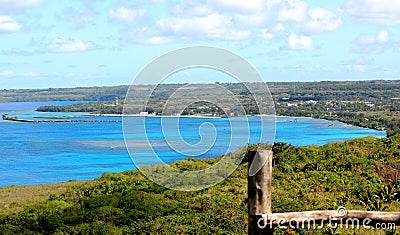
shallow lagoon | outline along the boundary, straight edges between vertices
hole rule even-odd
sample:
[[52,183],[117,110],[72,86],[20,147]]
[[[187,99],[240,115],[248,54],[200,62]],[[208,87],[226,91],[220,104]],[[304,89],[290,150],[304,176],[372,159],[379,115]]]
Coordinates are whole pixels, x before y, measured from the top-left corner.
[[[95,178],[106,172],[118,172],[135,168],[126,149],[123,139],[121,117],[92,117],[93,120],[114,120],[119,122],[61,123],[24,123],[5,121],[0,121],[0,186],[13,185],[26,185],[67,181],[73,179],[81,180]],[[321,145],[326,143],[367,136],[386,137],[385,132],[346,125],[340,122],[306,118],[276,117],[276,141],[286,142],[295,145]],[[220,156],[226,152],[230,140],[229,121],[223,119],[181,118],[179,122],[179,132],[183,139],[189,143],[194,144],[200,140],[198,129],[203,123],[211,123],[215,128],[217,136],[212,148],[197,157],[203,158]],[[149,139],[154,143],[159,143],[155,149],[165,162],[171,162],[188,157],[183,154],[178,153],[163,142],[164,137],[160,129],[161,118],[146,118],[146,129]],[[51,104],[56,105],[68,104],[73,102],[25,102],[23,103],[0,103],[0,113],[7,113],[25,118],[32,118],[36,116],[72,116],[81,114],[61,113],[39,113],[31,111],[39,106]],[[128,138],[134,138],[135,149],[140,152],[144,159],[149,153],[141,148],[145,140],[141,135],[130,134]],[[251,133],[258,133],[260,117],[249,117]],[[246,117],[239,117],[239,121],[247,122]],[[257,142],[257,138],[250,137],[250,142]],[[139,121],[141,117],[130,117],[135,123],[135,118]]]

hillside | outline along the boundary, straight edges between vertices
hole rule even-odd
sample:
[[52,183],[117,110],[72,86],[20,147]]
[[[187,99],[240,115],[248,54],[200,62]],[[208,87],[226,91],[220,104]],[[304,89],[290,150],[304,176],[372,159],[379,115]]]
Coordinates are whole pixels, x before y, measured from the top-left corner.
[[[29,202],[5,193],[10,187],[0,188],[0,197],[7,202],[7,215],[0,215],[0,234],[218,234],[246,234],[247,218],[247,163],[243,162],[228,179],[208,189],[195,192],[183,192],[170,190],[156,185],[148,180],[138,171],[129,171],[115,174],[105,173],[95,180],[84,182],[73,182],[60,192],[49,190],[49,186],[36,186],[35,192],[23,194],[29,187],[20,188],[20,192],[27,198],[48,192],[52,194],[46,199],[42,196],[36,199],[36,203]],[[400,135],[388,138],[379,139],[370,137],[319,146],[296,147],[283,143],[276,143],[273,148],[274,154],[273,187],[272,192],[273,212],[283,212],[309,210],[337,209],[339,205],[351,209],[394,211],[400,211],[400,186],[396,181],[400,175],[392,169],[400,167]],[[346,234],[350,233],[363,234],[395,234],[390,231],[335,230],[327,226],[319,230],[276,230],[275,234]],[[192,160],[188,159],[171,164],[176,168],[193,170],[203,168],[215,163],[219,159]]]

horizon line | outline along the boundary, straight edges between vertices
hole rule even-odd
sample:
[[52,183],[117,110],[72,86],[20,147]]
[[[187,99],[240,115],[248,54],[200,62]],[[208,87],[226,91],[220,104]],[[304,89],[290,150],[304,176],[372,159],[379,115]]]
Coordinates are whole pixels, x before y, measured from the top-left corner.
[[[0,90],[35,90],[58,89],[68,89],[85,88],[104,87],[108,87],[131,86],[153,86],[157,84],[152,84],[123,84],[114,85],[110,84],[100,85],[75,86],[66,86],[44,87],[19,88],[0,88]],[[265,83],[269,84],[274,83],[321,83],[330,82],[334,83],[357,82],[375,82],[379,81],[384,82],[393,82],[400,81],[400,78],[393,79],[375,78],[374,79],[370,79],[348,80],[326,80],[304,81],[266,81]],[[195,84],[237,84],[242,82],[226,82],[212,81],[208,82],[207,81],[203,82],[191,83],[186,82],[182,82],[162,83],[158,85],[172,85]],[[249,84],[256,83],[260,83],[258,82],[243,82]]]

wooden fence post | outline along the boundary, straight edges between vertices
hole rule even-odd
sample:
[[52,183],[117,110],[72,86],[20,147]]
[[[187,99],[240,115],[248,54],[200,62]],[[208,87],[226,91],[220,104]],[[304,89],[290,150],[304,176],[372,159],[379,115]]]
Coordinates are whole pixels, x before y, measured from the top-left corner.
[[273,234],[273,228],[270,228],[268,224],[265,228],[259,228],[259,219],[264,215],[272,213],[271,197],[271,193],[272,167],[272,159],[273,155],[272,151],[268,150],[262,150],[258,151],[250,151],[249,156],[249,168],[253,163],[258,164],[265,163],[255,175],[251,176],[248,173],[248,208],[249,212],[248,223],[248,235]]

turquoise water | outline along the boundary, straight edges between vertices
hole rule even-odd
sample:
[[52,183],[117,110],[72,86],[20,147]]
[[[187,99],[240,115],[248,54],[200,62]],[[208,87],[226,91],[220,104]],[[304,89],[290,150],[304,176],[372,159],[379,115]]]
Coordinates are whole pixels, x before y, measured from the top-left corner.
[[[87,120],[112,120],[117,122],[63,123],[24,123],[5,121],[0,121],[0,186],[13,185],[26,185],[67,181],[73,179],[82,180],[95,178],[106,172],[118,172],[135,168],[126,149],[123,138],[121,117],[93,117]],[[305,118],[277,117],[276,141],[283,141],[297,146],[314,144],[321,145],[330,142],[368,136],[385,137],[385,132],[345,125],[344,123],[339,122]],[[223,119],[180,118],[179,123],[179,132],[185,141],[192,144],[199,142],[200,136],[198,129],[204,122],[214,125],[217,136],[213,146],[202,154],[196,157],[200,158],[221,156],[227,151],[231,135],[229,128],[229,120]],[[166,144],[164,140],[164,135],[160,130],[161,118],[146,118],[146,131],[151,142],[156,145],[155,150],[166,163],[186,158],[194,149],[183,150],[183,153],[179,153]],[[61,115],[72,116],[81,114],[39,113],[31,111],[37,107],[48,103],[36,103],[0,103],[0,113],[5,113],[31,119],[36,116],[44,116]],[[134,148],[142,157],[141,162],[151,165],[151,162],[146,162],[146,157],[149,153],[142,146],[145,140],[140,134],[130,133],[127,137],[134,140]],[[258,133],[260,117],[249,117],[251,133],[250,142],[258,141],[252,135]],[[131,123],[139,123],[143,117],[128,117]],[[246,117],[240,117],[237,121],[246,121]],[[57,105],[70,103],[58,103]]]

